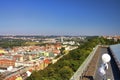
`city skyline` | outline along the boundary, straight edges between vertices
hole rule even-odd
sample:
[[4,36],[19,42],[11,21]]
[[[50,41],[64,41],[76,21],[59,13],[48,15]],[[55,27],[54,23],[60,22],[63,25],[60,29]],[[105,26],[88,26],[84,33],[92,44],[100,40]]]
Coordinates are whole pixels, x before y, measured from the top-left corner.
[[120,35],[120,1],[118,0],[98,0],[73,0],[0,0],[0,35]]

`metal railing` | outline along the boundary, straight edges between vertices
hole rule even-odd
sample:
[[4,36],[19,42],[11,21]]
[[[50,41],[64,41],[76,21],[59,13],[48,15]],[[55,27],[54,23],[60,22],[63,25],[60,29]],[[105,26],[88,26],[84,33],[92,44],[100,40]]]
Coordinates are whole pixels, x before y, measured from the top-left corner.
[[82,76],[82,75],[87,68],[87,67],[92,59],[95,53],[100,45],[97,45],[89,55],[82,64],[81,66],[80,64],[80,67],[78,69],[70,79],[71,80],[81,80]]

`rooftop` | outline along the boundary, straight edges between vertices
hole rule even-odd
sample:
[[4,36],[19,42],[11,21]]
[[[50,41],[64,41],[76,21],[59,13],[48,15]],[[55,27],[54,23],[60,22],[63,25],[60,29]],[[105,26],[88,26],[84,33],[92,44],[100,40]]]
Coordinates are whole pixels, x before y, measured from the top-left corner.
[[[103,64],[102,60],[102,56],[104,53],[108,53],[111,57],[111,60],[108,64],[108,69],[106,71],[106,75],[104,75],[108,78],[106,79],[115,80],[119,80],[120,78],[120,74],[119,76],[120,72],[120,71],[113,55],[111,54],[113,54],[110,49],[110,48],[105,46],[101,46],[96,49],[98,50],[96,50],[94,55],[91,60],[89,58],[88,61],[90,60],[90,61],[87,66],[86,64],[85,66],[86,62],[84,65],[85,65],[84,67],[86,66],[85,71],[84,69],[81,76],[80,73],[81,75],[81,71],[79,70],[82,65],[81,65],[77,71],[75,73],[70,80],[101,80],[102,78],[102,77],[99,72],[99,68],[101,67],[101,64]],[[77,77],[78,76],[80,77]]]

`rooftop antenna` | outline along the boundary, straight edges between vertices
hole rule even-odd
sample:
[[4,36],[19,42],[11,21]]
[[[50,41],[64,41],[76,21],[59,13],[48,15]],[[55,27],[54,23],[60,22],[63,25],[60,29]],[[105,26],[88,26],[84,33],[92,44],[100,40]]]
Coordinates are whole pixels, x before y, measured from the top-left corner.
[[109,54],[106,53],[102,55],[102,59],[103,63],[107,63],[110,62],[111,58]]
[[109,54],[105,53],[102,55],[102,59],[103,63],[102,63],[100,68],[99,69],[99,74],[102,76],[103,80],[109,80],[111,79],[107,79],[107,75],[106,71],[108,68],[108,64],[106,63],[110,62],[111,58]]

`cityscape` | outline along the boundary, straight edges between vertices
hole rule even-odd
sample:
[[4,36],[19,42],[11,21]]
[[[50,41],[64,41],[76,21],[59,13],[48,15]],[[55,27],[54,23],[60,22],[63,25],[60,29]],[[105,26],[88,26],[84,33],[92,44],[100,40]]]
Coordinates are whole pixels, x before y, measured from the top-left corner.
[[[25,79],[28,77],[26,72],[30,73],[35,70],[42,70],[48,66],[48,65],[52,63],[53,64],[57,62],[57,60],[59,60],[60,56],[62,59],[64,53],[61,53],[60,49],[62,49],[62,46],[66,54],[71,50],[75,49],[79,46],[76,45],[79,45],[77,41],[76,42],[70,39],[76,39],[76,38],[82,41],[83,40],[87,37],[57,37],[51,38],[53,37],[47,38],[36,38],[32,36],[27,37],[25,36],[1,36],[0,41],[1,39],[1,45],[5,43],[4,42],[5,40],[10,41],[10,46],[8,42],[7,47],[8,45],[11,47],[7,48],[1,48],[0,51],[1,54],[0,59],[0,68],[1,68],[0,72],[5,75],[3,75],[5,78],[5,80],[15,80],[17,75],[18,77],[16,78],[20,78]],[[12,44],[14,44],[15,41],[17,41],[16,44],[18,45],[24,43],[24,46],[19,46],[13,47]],[[62,42],[64,44],[64,48],[62,44]],[[66,39],[66,41],[62,40],[65,39]],[[67,41],[67,40],[71,40],[72,41]],[[23,40],[23,42],[21,41],[19,40]],[[5,45],[4,47],[6,47]]]
[[87,0],[0,0],[0,80],[120,80],[120,1],[118,0]]
[[[42,75],[48,75],[46,78],[50,75],[54,75],[54,73],[52,73],[51,69],[57,66],[55,65],[58,65],[58,67],[62,66],[66,71],[61,74],[62,73],[60,72],[56,73],[62,75],[61,78],[66,78],[66,80],[70,79],[71,80],[77,80],[78,76],[80,76],[80,73],[76,76],[75,73],[70,75],[71,68],[73,72],[77,70],[81,63],[82,66],[82,61],[90,56],[87,55],[91,55],[92,47],[94,48],[95,46],[99,45],[99,47],[97,48],[101,48],[100,47],[104,49],[105,48],[101,46],[104,45],[106,49],[108,45],[112,44],[117,44],[120,43],[120,36],[16,36],[8,35],[6,36],[0,36],[0,46],[1,44],[0,53],[0,72],[1,74],[0,79],[3,80],[32,80],[32,76],[34,80],[38,79],[37,78],[40,80],[44,80],[41,75],[41,77],[36,76],[36,77],[34,76],[40,72],[34,74],[34,71],[41,71],[41,73],[43,69],[44,74],[40,73]],[[76,77],[72,79],[69,78],[73,76],[71,75],[75,75]],[[118,58],[117,61],[118,62],[119,61],[119,57],[116,56],[115,59]],[[118,78],[113,78],[113,76],[110,78],[118,80],[119,76]],[[96,74],[97,78],[94,80],[99,80],[99,78]],[[55,78],[56,80],[60,78],[57,75],[56,77],[58,78]],[[115,64],[118,65],[118,70],[119,68],[119,63]],[[55,76],[50,76],[54,79]],[[84,77],[83,78],[83,79],[86,78],[85,80],[88,78]],[[92,58],[95,59],[100,59],[98,58]],[[112,45],[111,46],[110,45],[112,51]],[[95,50],[100,50],[98,49],[96,48]],[[84,53],[83,55],[81,52],[81,51]],[[90,66],[90,62],[89,65],[87,66]],[[85,46],[86,44],[87,46],[87,47]],[[116,51],[117,50],[113,51],[116,52]],[[63,75],[67,74],[66,75],[66,76]],[[120,75],[118,74],[117,74],[118,76]],[[110,77],[110,75],[107,76]],[[50,79],[48,80],[53,80],[51,79]],[[88,40],[93,40],[91,41]],[[70,67],[70,72],[69,70]],[[46,71],[47,73],[44,72]],[[113,46],[114,49],[114,45]],[[70,59],[70,63],[69,61]],[[50,74],[49,72],[50,70]]]

